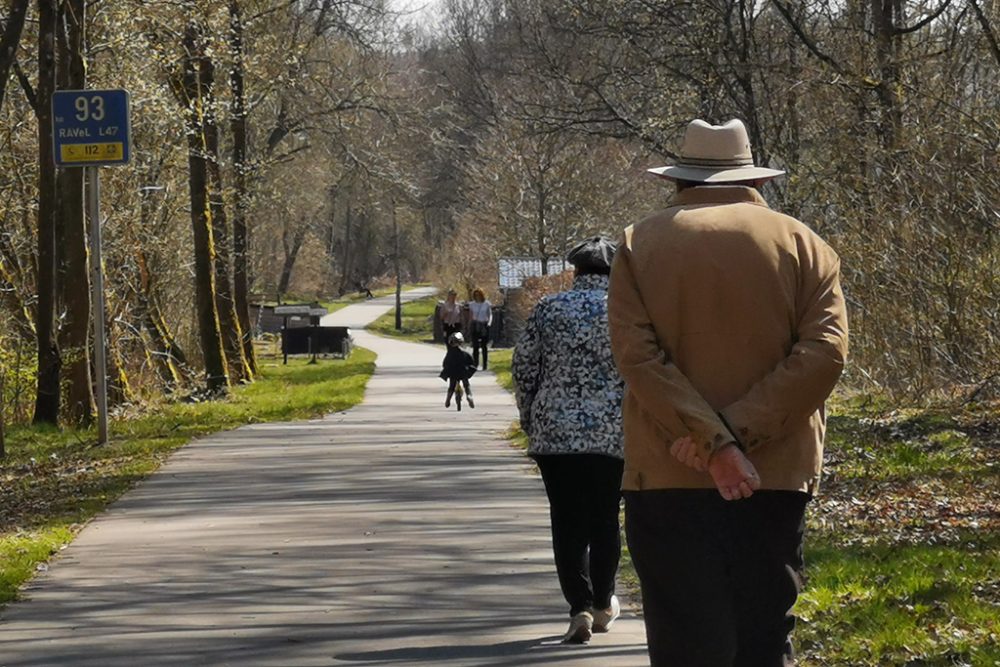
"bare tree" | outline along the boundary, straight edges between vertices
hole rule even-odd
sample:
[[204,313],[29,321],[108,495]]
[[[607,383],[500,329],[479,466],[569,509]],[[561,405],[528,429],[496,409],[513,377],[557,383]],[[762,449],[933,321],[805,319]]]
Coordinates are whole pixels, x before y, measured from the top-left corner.
[[38,161],[39,165],[37,245],[37,288],[36,327],[38,362],[38,376],[34,422],[56,424],[59,419],[61,358],[56,335],[57,259],[56,250],[56,176],[53,149],[51,103],[56,84],[56,37],[58,25],[58,4],[56,0],[38,0],[38,81],[35,99],[35,111],[38,122]]
[[225,391],[229,384],[226,359],[216,302],[215,248],[209,187],[208,148],[206,134],[206,115],[210,112],[206,107],[209,100],[208,82],[204,80],[204,62],[208,57],[204,50],[204,31],[193,3],[187,3],[188,23],[183,40],[183,78],[178,90],[186,116],[188,140],[189,184],[191,204],[191,219],[194,235],[195,271],[195,288],[200,336],[209,392],[214,393]]
[[242,336],[243,353],[250,378],[258,374],[256,354],[252,339],[253,329],[249,316],[249,287],[250,281],[248,255],[250,251],[250,233],[248,219],[250,206],[247,107],[245,80],[244,35],[243,19],[239,0],[229,0],[229,37],[231,64],[230,77],[230,88],[232,97],[230,126],[232,135],[232,156],[235,192],[233,206],[233,294],[234,304]]
[[[64,313],[60,334],[60,345],[66,369],[67,389],[66,414],[72,423],[88,423],[92,419],[94,398],[91,383],[89,340],[91,302],[88,263],[87,239],[84,215],[83,168],[62,168],[57,172],[57,244],[60,250],[58,261],[58,285],[61,309]],[[58,78],[60,87],[69,90],[82,90],[86,88],[86,3],[82,0],[63,0],[60,9],[57,41],[58,59]]]

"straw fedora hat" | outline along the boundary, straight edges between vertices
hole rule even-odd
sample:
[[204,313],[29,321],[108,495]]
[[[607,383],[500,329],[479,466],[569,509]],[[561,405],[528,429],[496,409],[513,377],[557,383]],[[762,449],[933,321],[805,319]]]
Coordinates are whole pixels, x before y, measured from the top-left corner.
[[721,126],[711,125],[699,119],[690,122],[686,128],[680,153],[675,165],[653,168],[649,172],[667,179],[711,183],[742,181],[771,178],[784,174],[784,171],[754,166],[747,129],[740,120],[734,119]]

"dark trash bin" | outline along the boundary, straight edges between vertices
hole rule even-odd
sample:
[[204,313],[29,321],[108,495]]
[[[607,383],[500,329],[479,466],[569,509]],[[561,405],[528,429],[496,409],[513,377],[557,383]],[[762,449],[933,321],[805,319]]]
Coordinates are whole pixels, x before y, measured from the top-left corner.
[[350,355],[352,348],[352,341],[349,328],[341,326],[311,326],[298,328],[287,328],[282,330],[282,352],[286,363],[289,355],[310,354],[314,361],[318,355],[330,355],[346,358]]

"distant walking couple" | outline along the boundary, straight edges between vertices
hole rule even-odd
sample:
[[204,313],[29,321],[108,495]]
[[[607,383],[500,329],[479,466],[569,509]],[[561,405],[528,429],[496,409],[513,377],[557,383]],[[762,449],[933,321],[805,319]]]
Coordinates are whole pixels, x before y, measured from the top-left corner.
[[[490,340],[490,331],[493,321],[493,307],[482,288],[475,288],[472,293],[473,298],[467,305],[469,316],[469,331],[473,349],[473,359],[475,366],[479,366],[481,354],[482,364],[482,369],[486,371],[488,364],[488,348]],[[446,344],[450,343],[452,334],[463,332],[463,306],[457,302],[457,291],[449,288],[445,302],[440,306],[439,315]]]
[[676,185],[676,194],[668,207],[627,228],[618,245],[599,237],[580,244],[567,256],[577,272],[572,290],[543,299],[532,313],[514,355],[513,372],[522,426],[529,437],[529,452],[539,467],[549,500],[556,571],[571,614],[565,642],[582,644],[611,627],[620,611],[614,588],[619,556],[619,502],[624,494],[626,538],[640,582],[650,661],[654,667],[772,667],[793,665],[791,609],[800,589],[805,506],[819,485],[826,401],[843,369],[847,348],[847,318],[836,253],[803,223],[770,209],[757,190],[782,172],[755,166],[745,128],[738,120],[715,127],[697,119],[688,125],[675,165],[649,170]]
[[480,350],[482,354],[482,369],[487,370],[488,358],[489,330],[492,323],[492,307],[481,288],[476,288],[473,292],[473,301],[469,303],[470,321],[473,343],[473,354],[471,355],[463,349],[465,338],[462,332],[462,308],[457,302],[457,292],[453,289],[449,290],[446,299],[439,311],[446,344],[448,349],[442,364],[441,378],[449,382],[445,403],[445,407],[451,407],[452,398],[456,398],[456,407],[460,412],[463,392],[467,399],[470,407],[475,408],[470,379],[479,367]]

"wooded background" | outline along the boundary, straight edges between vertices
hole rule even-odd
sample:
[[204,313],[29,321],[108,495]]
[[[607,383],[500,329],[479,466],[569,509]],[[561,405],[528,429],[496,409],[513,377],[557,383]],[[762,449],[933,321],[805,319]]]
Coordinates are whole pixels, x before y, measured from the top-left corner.
[[997,394],[1000,285],[998,148],[1000,144],[1000,3],[995,0],[444,0],[431,20],[399,12],[378,0],[7,0],[0,50],[0,422],[87,423],[94,412],[82,171],[52,165],[50,100],[54,89],[125,88],[131,92],[134,160],[129,166],[102,169],[109,366],[114,404],[123,405],[201,389],[216,394],[256,374],[246,306],[252,300],[332,297],[401,273],[405,280],[427,279],[465,291],[495,285],[498,256],[559,257],[581,237],[598,232],[612,235],[670,200],[670,186],[643,173],[670,160],[687,121],[742,119],[748,127],[757,163],[789,171],[763,191],[772,206],[810,224],[841,253],[852,324],[852,358],[844,386],[914,401],[982,399]]

